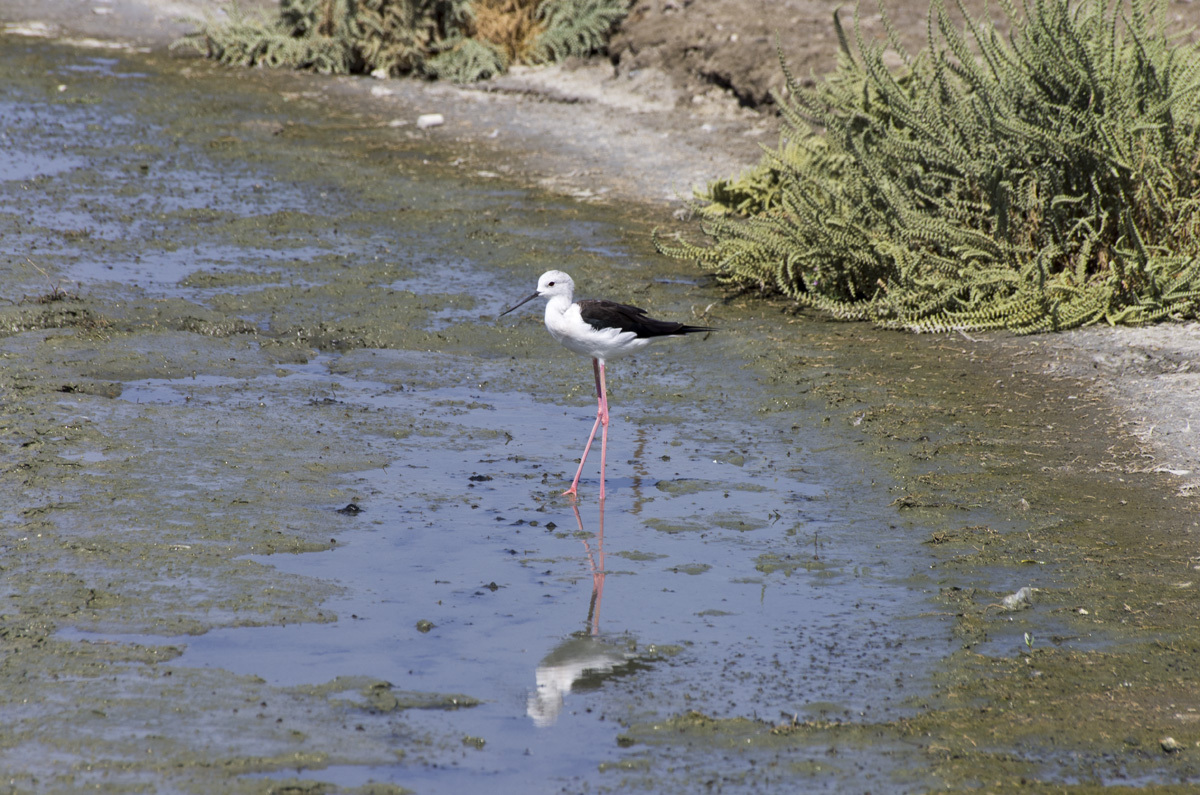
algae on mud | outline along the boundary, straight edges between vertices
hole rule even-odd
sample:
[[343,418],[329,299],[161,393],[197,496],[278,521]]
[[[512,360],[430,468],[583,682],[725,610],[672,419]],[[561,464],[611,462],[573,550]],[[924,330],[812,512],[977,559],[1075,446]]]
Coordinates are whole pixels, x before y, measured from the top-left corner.
[[[382,765],[436,763],[460,743],[411,728],[390,708],[415,705],[372,684],[366,698],[349,704],[330,688],[287,687],[220,669],[168,664],[195,637],[222,628],[332,622],[338,617],[322,605],[340,589],[325,579],[288,575],[247,556],[329,549],[356,521],[334,509],[384,499],[351,475],[393,463],[396,441],[410,458],[505,439],[494,427],[465,430],[460,418],[481,406],[436,392],[462,380],[464,352],[485,357],[471,374],[513,389],[507,358],[535,338],[526,328],[501,329],[454,321],[480,307],[466,290],[480,287],[479,277],[430,266],[488,256],[497,271],[524,269],[526,260],[562,251],[562,232],[588,242],[593,213],[494,188],[445,197],[450,176],[404,146],[338,147],[348,136],[376,137],[376,125],[342,118],[277,135],[278,85],[312,85],[294,77],[260,86],[203,66],[180,74],[157,58],[104,57],[43,43],[4,42],[16,100],[2,107],[7,134],[85,156],[72,168],[0,186],[24,212],[5,216],[5,243],[29,251],[31,266],[6,270],[3,349],[3,425],[9,444],[1,486],[17,536],[10,543],[4,637],[25,639],[2,662],[7,705],[32,704],[3,729],[0,755],[15,787],[100,785],[119,791],[153,785],[187,791],[261,791],[277,785],[244,774],[290,769]],[[416,395],[412,405],[384,412],[340,399],[338,375],[359,376],[387,370],[384,394]],[[611,249],[576,252],[582,272],[630,270]],[[429,499],[429,510],[472,500],[434,483],[429,493],[406,491],[405,502]],[[67,285],[73,297],[45,306],[20,299],[46,290],[45,278]],[[579,381],[566,369],[543,383],[551,398],[576,395]],[[512,233],[498,224],[497,209],[519,210],[528,226]],[[130,633],[172,639],[150,655]],[[48,743],[60,753],[33,763],[31,750]],[[112,649],[111,660],[84,664],[93,648]],[[385,358],[363,347],[398,349],[405,355]],[[31,132],[44,118],[54,120],[40,138]],[[317,349],[342,354],[312,364]],[[327,202],[346,208],[331,222]]]
[[[5,605],[0,617],[5,714],[0,762],[15,790],[66,791],[94,785],[116,791],[167,787],[179,791],[265,791],[275,785],[244,774],[300,767],[395,762],[399,746],[414,760],[445,753],[451,741],[407,730],[401,711],[436,702],[371,682],[357,699],[346,699],[339,688],[285,688],[252,677],[173,664],[191,637],[222,627],[335,621],[323,604],[339,587],[327,581],[285,575],[247,556],[327,550],[352,522],[332,509],[357,497],[346,475],[388,463],[372,439],[412,432],[396,418],[349,421],[336,401],[327,404],[297,369],[314,354],[294,321],[284,300],[269,304],[286,331],[264,346],[258,315],[190,301],[176,281],[205,262],[200,289],[219,290],[223,260],[268,263],[309,243],[318,212],[243,212],[295,199],[290,187],[256,202],[253,166],[238,165],[245,152],[215,132],[232,123],[261,136],[254,117],[281,100],[274,93],[231,90],[230,77],[196,81],[157,61],[110,57],[48,44],[3,39],[1,49],[11,92],[0,108],[6,136],[16,140],[36,173],[0,180],[0,190],[19,211],[2,218],[7,262],[3,285],[0,424],[6,441],[0,489],[6,522]],[[94,633],[172,638],[170,645],[92,640]],[[79,154],[67,167],[40,155],[57,149]],[[281,277],[303,296],[297,259]],[[340,275],[341,263],[315,258],[321,274]],[[293,301],[309,314],[324,294]],[[427,306],[411,309],[415,327],[432,312]],[[211,159],[225,157],[228,170],[214,173]],[[279,173],[273,162],[257,176]]]
[[[786,748],[831,751],[814,789],[859,785],[871,763],[862,748],[917,748],[920,762],[900,765],[875,786],[904,791],[931,786],[994,792],[1039,785],[1059,791],[1099,791],[1124,782],[1167,792],[1200,779],[1200,762],[1194,754],[1200,686],[1192,639],[1198,629],[1194,542],[1197,521],[1167,475],[1146,469],[1139,446],[1077,382],[1031,369],[1022,350],[1000,337],[990,340],[919,340],[898,345],[894,332],[819,323],[808,326],[832,352],[853,336],[858,360],[852,369],[796,368],[786,359],[769,366],[777,378],[825,401],[833,418],[855,428],[895,475],[897,517],[920,517],[916,527],[934,528],[927,540],[943,609],[953,618],[962,649],[931,671],[935,687],[910,716],[877,722],[868,715],[837,714],[751,721],[694,713],[663,721],[631,722],[620,739],[627,748],[644,748],[643,759],[660,759],[668,748],[694,766],[675,781],[719,780],[732,787],[727,764],[705,761],[704,753],[737,747],[757,764],[736,776],[739,787],[777,785],[795,770]],[[998,609],[1002,595],[1030,583],[1038,585],[1034,609],[1014,615]],[[660,774],[623,778],[622,786],[653,791],[664,785]],[[1159,747],[1166,736],[1182,742],[1178,753]]]

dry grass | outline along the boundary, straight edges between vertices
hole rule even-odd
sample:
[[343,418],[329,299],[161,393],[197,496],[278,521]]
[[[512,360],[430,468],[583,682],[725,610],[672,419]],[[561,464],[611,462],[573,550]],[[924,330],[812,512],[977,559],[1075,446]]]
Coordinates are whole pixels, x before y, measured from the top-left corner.
[[477,0],[473,5],[474,15],[472,35],[495,45],[507,55],[510,63],[526,63],[529,52],[544,29],[535,16],[539,0]]

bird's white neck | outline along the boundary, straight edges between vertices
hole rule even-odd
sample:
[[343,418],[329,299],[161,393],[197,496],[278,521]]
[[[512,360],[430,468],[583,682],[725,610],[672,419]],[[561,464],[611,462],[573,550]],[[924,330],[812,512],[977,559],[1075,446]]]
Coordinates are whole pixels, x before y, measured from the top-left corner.
[[548,324],[553,317],[560,317],[566,313],[572,304],[571,296],[555,295],[548,300],[546,304],[545,315]]

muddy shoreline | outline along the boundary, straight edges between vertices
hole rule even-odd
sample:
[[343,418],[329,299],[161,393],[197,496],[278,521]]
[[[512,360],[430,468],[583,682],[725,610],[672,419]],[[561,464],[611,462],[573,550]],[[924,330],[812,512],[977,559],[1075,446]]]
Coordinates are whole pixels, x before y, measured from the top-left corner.
[[[480,92],[420,84],[253,73],[257,101],[214,108],[228,125],[179,122],[167,102],[146,114],[181,143],[146,139],[93,148],[97,162],[60,199],[106,190],[105,173],[122,175],[131,204],[153,193],[133,181],[158,178],[156,162],[202,151],[232,167],[207,184],[164,186],[160,205],[95,204],[103,224],[61,232],[17,220],[9,230],[40,249],[8,252],[3,419],[7,538],[4,675],[10,708],[34,702],[3,738],[15,791],[105,782],[115,792],[165,780],[181,791],[210,791],[216,765],[225,791],[268,791],[279,783],[245,775],[302,769],[311,783],[325,766],[441,765],[485,746],[404,718],[406,707],[451,710],[471,703],[456,695],[406,699],[404,688],[364,678],[287,688],[210,668],[174,665],[189,638],[244,627],[352,623],[325,607],[339,591],[328,579],[283,574],[261,556],[330,550],[394,510],[442,530],[440,517],[496,512],[498,554],[522,556],[517,534],[543,522],[562,456],[496,429],[491,395],[528,390],[531,372],[513,363],[545,353],[536,316],[501,326],[466,319],[495,313],[466,283],[429,283],[405,257],[395,218],[415,218],[414,228],[445,227],[444,259],[496,250],[503,286],[529,271],[528,243],[506,237],[512,217],[546,217],[548,239],[567,227],[591,292],[628,292],[675,312],[703,312],[714,300],[731,332],[706,349],[741,363],[767,396],[754,415],[797,461],[760,464],[776,480],[802,479],[806,447],[833,443],[882,465],[887,482],[848,482],[846,500],[884,489],[894,518],[879,534],[929,562],[918,584],[936,604],[932,623],[947,626],[959,650],[932,670],[933,688],[879,717],[815,705],[805,714],[732,717],[684,710],[650,721],[634,708],[614,718],[622,730],[601,768],[607,785],[649,791],[690,789],[712,779],[749,789],[805,776],[816,788],[858,785],[878,748],[897,759],[883,789],[1011,787],[1023,781],[1181,784],[1197,780],[1196,602],[1188,352],[1194,329],[1088,330],[1051,338],[914,337],[795,314],[787,306],[716,295],[682,264],[655,261],[644,236],[680,206],[670,195],[750,161],[762,120],[732,108],[714,123],[675,108],[641,109],[583,96],[587,66]],[[692,366],[639,369],[621,399],[648,388],[667,428],[685,421],[699,379]],[[331,222],[309,192],[293,197],[261,173],[306,176],[309,141],[349,143],[319,198],[356,208]],[[182,95],[193,82],[245,80],[212,67],[153,54],[108,68],[152,70]],[[162,224],[156,252],[179,273],[139,273],[120,230]],[[442,184],[497,185],[462,227],[438,208]],[[398,630],[407,648],[435,641],[417,623],[452,624],[455,601],[441,592]],[[568,407],[586,403],[586,385],[570,365],[539,372],[537,387]],[[533,186],[598,205],[602,219],[518,198],[513,186]],[[728,501],[728,480],[685,478],[649,489]],[[827,564],[806,556],[803,567],[771,551],[757,557],[764,594],[790,566],[819,574]],[[586,250],[599,224],[638,230],[629,251]],[[481,453],[447,490],[432,459],[446,450]],[[214,230],[228,260],[196,268],[194,229]],[[80,287],[68,275],[91,258],[129,270]],[[261,190],[281,191],[292,205],[264,216],[238,211]],[[656,523],[664,538],[701,532],[710,518],[698,514]],[[720,439],[719,464],[739,473],[755,454]],[[1020,586],[1036,587],[1033,610],[1005,612],[1002,600]],[[378,163],[413,177],[411,198],[396,198]],[[88,98],[48,89],[37,100],[74,102],[86,130]],[[769,521],[749,513],[724,518],[748,537]],[[418,112],[443,112],[447,126],[419,132],[412,122]],[[30,761],[30,749],[49,742],[71,762]],[[462,604],[488,598],[484,572],[463,589]],[[466,372],[487,389],[439,395]],[[684,562],[683,577],[704,577],[714,557]],[[143,727],[129,743],[108,738],[111,725]],[[518,496],[489,504],[515,471]],[[73,683],[118,682],[83,699]],[[540,262],[562,254],[555,240],[531,253]],[[562,561],[531,554],[527,568],[545,571]],[[147,634],[145,643],[106,640],[113,631]],[[280,264],[270,252],[293,246],[305,255]],[[714,133],[735,143],[704,160]],[[733,407],[724,385],[711,391],[713,406]],[[788,424],[800,409],[817,411],[813,424]],[[335,512],[350,501],[368,508],[359,518]],[[640,493],[638,466],[620,491]],[[63,269],[42,273],[24,263],[33,258]],[[303,252],[314,227],[328,243]],[[735,746],[752,755],[712,761]],[[25,76],[29,92],[45,90],[37,75]],[[854,560],[833,576],[861,576]],[[193,187],[209,207],[189,207]]]

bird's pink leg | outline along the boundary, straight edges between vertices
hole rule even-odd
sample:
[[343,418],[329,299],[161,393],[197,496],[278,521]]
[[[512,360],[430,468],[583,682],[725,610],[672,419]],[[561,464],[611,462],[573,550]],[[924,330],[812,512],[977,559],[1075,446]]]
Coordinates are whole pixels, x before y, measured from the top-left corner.
[[605,474],[607,439],[609,420],[608,404],[607,400],[605,378],[605,365],[601,362],[594,360],[600,404],[597,420],[603,424],[602,437],[601,468],[601,483],[599,497],[602,502],[605,498]]
[[605,456],[608,418],[607,405],[603,380],[603,366],[594,358],[593,363],[598,399],[598,411],[596,420],[591,430],[578,468],[570,488],[563,492],[563,496],[577,496],[577,487],[585,462],[598,427],[603,423],[605,428],[602,440],[602,474],[601,499],[604,495],[603,478],[603,464]]
[[563,492],[563,496],[577,496],[577,487],[590,447],[595,435],[596,431],[600,424],[600,417],[598,416],[592,428],[578,468],[573,481],[569,489]]

